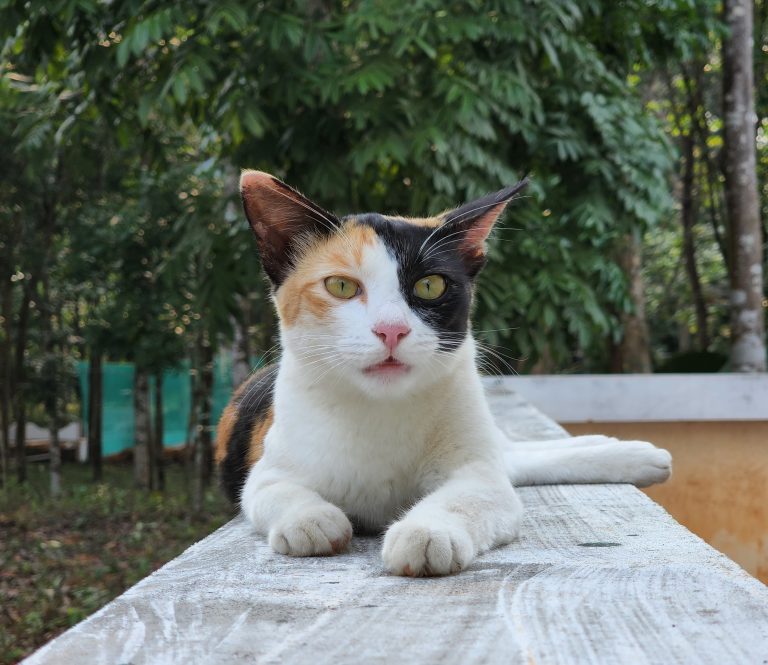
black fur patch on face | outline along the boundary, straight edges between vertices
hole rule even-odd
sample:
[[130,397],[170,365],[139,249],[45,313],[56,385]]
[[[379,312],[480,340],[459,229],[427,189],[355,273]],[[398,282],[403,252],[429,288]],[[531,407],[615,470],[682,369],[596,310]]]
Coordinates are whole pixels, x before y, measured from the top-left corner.
[[[436,332],[440,341],[440,351],[452,351],[459,347],[466,337],[472,298],[473,281],[458,249],[460,234],[451,236],[453,230],[449,227],[438,229],[414,225],[406,221],[373,213],[352,216],[356,222],[371,227],[383,241],[397,262],[401,292],[409,306],[420,318]],[[423,300],[414,295],[414,285],[419,279],[434,274],[442,275],[447,281],[446,293],[434,300]]]

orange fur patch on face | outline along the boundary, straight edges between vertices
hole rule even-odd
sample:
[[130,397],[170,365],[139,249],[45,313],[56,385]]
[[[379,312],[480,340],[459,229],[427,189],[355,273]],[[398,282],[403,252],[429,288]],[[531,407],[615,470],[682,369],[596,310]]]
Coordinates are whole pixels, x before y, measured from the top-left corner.
[[[305,314],[321,321],[327,320],[329,313],[340,301],[326,291],[324,284],[325,277],[339,275],[355,279],[362,265],[365,248],[370,246],[378,240],[374,230],[368,226],[358,225],[353,219],[348,221],[340,231],[329,238],[315,242],[303,248],[296,266],[275,294],[275,301],[280,318],[284,325],[291,326],[295,324],[300,315]],[[361,297],[364,303],[364,293]]]
[[274,416],[273,407],[270,406],[263,419],[258,422],[254,423],[249,444],[248,454],[247,458],[248,466],[250,467],[257,463],[263,455],[264,449],[264,440],[274,421]]

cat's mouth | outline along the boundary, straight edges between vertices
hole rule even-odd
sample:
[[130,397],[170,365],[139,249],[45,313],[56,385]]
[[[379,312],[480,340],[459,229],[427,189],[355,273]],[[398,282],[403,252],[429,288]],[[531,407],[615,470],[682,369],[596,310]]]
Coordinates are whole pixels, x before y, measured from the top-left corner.
[[398,360],[392,356],[390,356],[383,361],[365,368],[363,373],[370,375],[394,375],[407,373],[410,369],[410,366]]

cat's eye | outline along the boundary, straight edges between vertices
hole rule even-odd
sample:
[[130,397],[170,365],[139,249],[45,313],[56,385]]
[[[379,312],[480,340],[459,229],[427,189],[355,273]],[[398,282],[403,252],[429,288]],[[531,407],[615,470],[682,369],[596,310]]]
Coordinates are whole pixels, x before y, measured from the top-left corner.
[[445,278],[439,275],[429,275],[418,280],[414,286],[414,294],[419,298],[426,300],[433,300],[439,298],[445,291],[447,286]]
[[325,279],[324,283],[327,290],[330,294],[338,298],[345,299],[350,299],[361,292],[360,285],[355,281],[345,277],[337,276],[332,276]]

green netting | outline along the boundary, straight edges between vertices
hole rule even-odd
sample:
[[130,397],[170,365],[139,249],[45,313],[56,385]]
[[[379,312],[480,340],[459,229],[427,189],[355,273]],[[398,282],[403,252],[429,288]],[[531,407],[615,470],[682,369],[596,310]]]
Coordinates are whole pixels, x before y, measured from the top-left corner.
[[[103,363],[103,455],[112,455],[132,447],[134,442],[133,390],[134,366],[130,363]],[[165,446],[179,446],[185,443],[187,432],[191,399],[190,374],[189,363],[184,363],[176,369],[165,371],[163,375],[163,411],[164,425],[163,442]],[[232,393],[232,369],[230,359],[225,356],[216,360],[214,368],[214,382],[212,412],[213,423],[217,422]],[[82,397],[83,408],[82,413],[84,431],[87,432],[88,412],[88,362],[79,362],[77,368]],[[154,398],[155,382],[153,377],[150,382],[151,405],[154,411]]]

